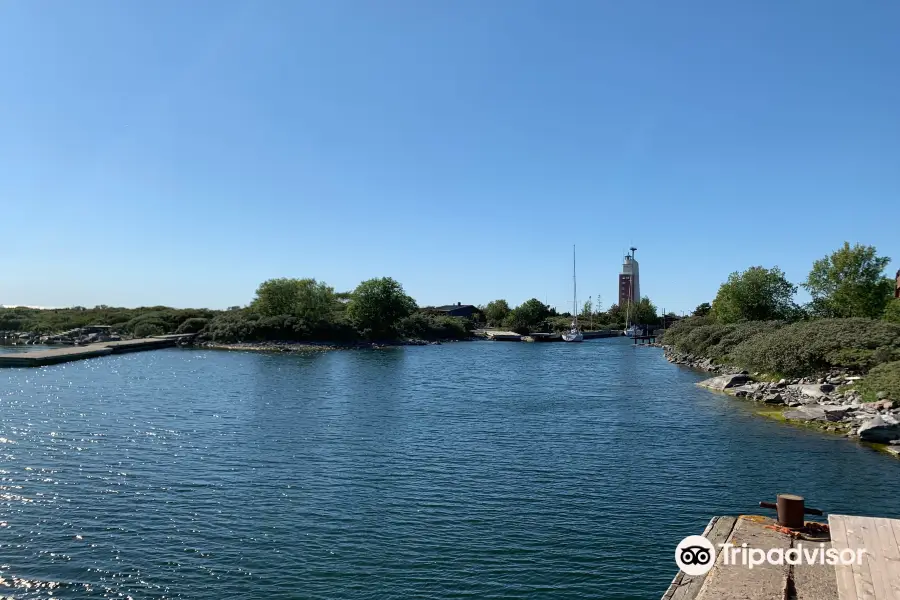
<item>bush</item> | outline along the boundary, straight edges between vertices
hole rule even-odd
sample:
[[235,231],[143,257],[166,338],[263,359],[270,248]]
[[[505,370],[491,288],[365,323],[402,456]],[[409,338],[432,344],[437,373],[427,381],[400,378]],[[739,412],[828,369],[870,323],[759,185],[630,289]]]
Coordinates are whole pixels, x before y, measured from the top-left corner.
[[208,323],[205,335],[212,341],[224,343],[247,341],[253,340],[257,323],[260,315],[251,311],[241,310],[224,312],[217,316]]
[[769,332],[754,336],[740,344],[732,353],[735,362],[749,369],[774,374],[800,376],[826,370],[833,367],[842,367],[861,372],[865,372],[886,359],[900,360],[900,326],[882,321],[859,318],[845,319],[825,319],[795,323]]
[[174,333],[181,334],[188,334],[197,333],[203,330],[208,325],[208,319],[200,317],[196,317],[187,319],[180,324]]
[[863,398],[868,401],[873,401],[877,399],[876,394],[881,391],[887,392],[890,398],[896,400],[900,400],[900,361],[895,361],[876,366],[858,383],[857,388],[863,395]]
[[403,337],[436,341],[452,339],[469,339],[474,325],[469,320],[459,317],[429,315],[421,312],[417,312],[401,320],[398,326],[398,331]]
[[133,336],[137,338],[141,338],[165,334],[166,330],[165,324],[159,321],[149,320],[143,320],[132,329]]
[[721,333],[716,336],[710,336],[710,339],[718,338],[718,342],[710,346],[703,354],[717,361],[726,363],[733,362],[732,353],[738,346],[756,336],[769,333],[786,325],[784,321],[751,321],[726,325]]

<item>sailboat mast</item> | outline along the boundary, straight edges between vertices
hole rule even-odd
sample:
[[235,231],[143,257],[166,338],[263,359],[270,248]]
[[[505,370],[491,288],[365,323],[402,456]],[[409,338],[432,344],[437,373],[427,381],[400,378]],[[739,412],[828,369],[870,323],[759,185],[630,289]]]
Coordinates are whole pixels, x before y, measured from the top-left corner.
[[573,245],[573,308],[574,322],[577,327],[577,316],[578,312],[577,305],[577,283],[576,274],[575,251],[575,245]]

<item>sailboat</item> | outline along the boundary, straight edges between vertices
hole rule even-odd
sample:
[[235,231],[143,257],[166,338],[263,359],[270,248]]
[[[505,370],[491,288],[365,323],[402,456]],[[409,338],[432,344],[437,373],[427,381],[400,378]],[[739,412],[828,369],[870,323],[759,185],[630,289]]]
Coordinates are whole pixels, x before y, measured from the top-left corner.
[[583,342],[583,333],[578,329],[577,314],[577,284],[575,268],[575,247],[573,244],[573,315],[573,319],[570,331],[563,333],[561,337],[566,342]]

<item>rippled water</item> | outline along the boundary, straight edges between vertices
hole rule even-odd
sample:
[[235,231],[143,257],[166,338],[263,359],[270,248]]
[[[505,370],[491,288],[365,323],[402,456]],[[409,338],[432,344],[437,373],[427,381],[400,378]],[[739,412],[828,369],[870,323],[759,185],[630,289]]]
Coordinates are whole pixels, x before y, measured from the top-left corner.
[[809,504],[830,511],[900,517],[900,462],[846,441],[792,428],[754,416],[743,403],[694,387],[699,375],[664,362],[658,349],[636,348],[622,339],[569,344],[472,343],[294,356],[175,349],[100,358],[35,370],[0,370],[0,592],[22,597],[245,598],[659,598],[675,572],[673,548],[683,536],[699,533],[712,515],[758,511],[757,502],[786,490],[806,495]]

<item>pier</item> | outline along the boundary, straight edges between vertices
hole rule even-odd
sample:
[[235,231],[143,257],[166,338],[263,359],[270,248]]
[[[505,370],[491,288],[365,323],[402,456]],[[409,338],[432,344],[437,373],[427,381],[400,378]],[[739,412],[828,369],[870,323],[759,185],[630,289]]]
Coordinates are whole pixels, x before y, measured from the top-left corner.
[[[900,520],[892,519],[831,514],[827,524],[803,521],[803,498],[783,494],[779,499],[779,516],[775,519],[764,516],[749,515],[713,517],[702,534],[715,548],[714,564],[706,574],[694,576],[679,571],[661,600],[900,600]],[[831,564],[826,560],[803,560],[794,564],[772,564],[765,562],[749,568],[746,562],[727,558],[728,549],[719,544],[732,544],[734,548],[754,549],[782,554],[792,549],[806,553],[834,551],[863,556],[857,565]],[[806,514],[822,514],[814,509],[806,509]],[[786,526],[785,521],[793,521],[794,528]],[[769,503],[760,503],[761,507],[774,507]],[[786,497],[788,502],[783,508],[782,503]],[[799,501],[799,513],[795,509]]]
[[[563,342],[562,337],[560,333],[531,333],[527,335],[522,335],[511,331],[491,330],[476,330],[473,334],[477,337],[482,337],[489,340],[496,341],[506,341],[547,342]],[[616,337],[620,337],[625,334],[618,330],[594,330],[590,331],[582,331],[584,340]]]
[[183,335],[169,335],[129,340],[96,343],[83,346],[76,346],[29,352],[0,354],[0,367],[39,367],[69,362],[108,355],[149,350],[175,346],[180,340],[194,338],[193,333]]

